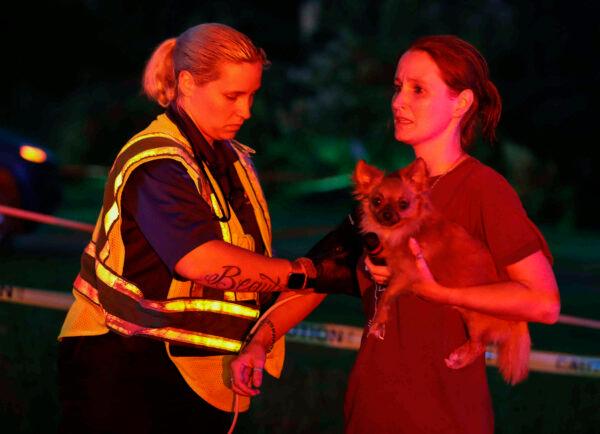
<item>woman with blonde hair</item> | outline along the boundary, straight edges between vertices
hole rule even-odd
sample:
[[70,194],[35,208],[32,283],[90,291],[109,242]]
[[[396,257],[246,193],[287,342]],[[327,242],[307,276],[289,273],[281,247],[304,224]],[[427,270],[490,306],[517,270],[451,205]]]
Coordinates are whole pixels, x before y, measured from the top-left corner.
[[59,381],[62,412],[60,431],[64,433],[151,433],[184,432],[195,429],[213,433],[226,432],[231,422],[231,411],[248,409],[250,398],[235,399],[234,391],[253,389],[262,379],[263,368],[278,377],[283,361],[282,321],[299,321],[323,299],[320,295],[305,295],[287,303],[282,312],[275,311],[253,335],[255,345],[263,345],[263,358],[236,365],[246,380],[238,385],[232,383],[229,362],[239,351],[275,293],[303,288],[318,275],[311,261],[303,257],[293,261],[271,258],[271,227],[268,210],[250,157],[255,151],[233,139],[241,127],[250,117],[253,100],[260,87],[264,67],[269,64],[264,51],[254,45],[247,36],[223,24],[212,23],[195,26],[159,45],[148,62],[143,76],[144,93],[166,109],[142,131],[133,136],[118,153],[108,177],[101,211],[91,240],[82,255],[81,270],[73,283],[75,300],[66,317],[59,338]]

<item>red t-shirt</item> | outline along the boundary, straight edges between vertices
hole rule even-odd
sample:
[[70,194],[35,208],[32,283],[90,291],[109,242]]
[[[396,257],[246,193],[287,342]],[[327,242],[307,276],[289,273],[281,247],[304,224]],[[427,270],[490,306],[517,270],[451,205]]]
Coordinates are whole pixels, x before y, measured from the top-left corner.
[[[484,356],[464,369],[452,370],[445,365],[444,358],[467,340],[466,328],[458,311],[448,306],[428,302],[411,295],[401,295],[394,302],[386,328],[384,340],[364,337],[350,376],[345,401],[345,416],[346,434],[388,433],[425,434],[490,434],[494,432],[493,410],[487,382]],[[540,233],[527,216],[515,191],[501,175],[473,158],[467,158],[453,170],[441,178],[431,193],[434,205],[447,218],[461,225],[474,237],[484,242],[491,252],[501,276],[506,276],[505,267],[541,250],[551,259],[547,244]],[[381,295],[370,281],[363,293],[363,302],[367,319],[373,318],[376,297]],[[368,282],[364,272],[359,271],[359,281]]]

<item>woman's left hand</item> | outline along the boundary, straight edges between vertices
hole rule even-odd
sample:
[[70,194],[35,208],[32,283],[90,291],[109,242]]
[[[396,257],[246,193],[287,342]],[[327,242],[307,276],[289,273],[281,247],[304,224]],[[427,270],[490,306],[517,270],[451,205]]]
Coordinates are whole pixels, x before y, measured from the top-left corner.
[[261,393],[259,389],[262,383],[263,377],[263,372],[266,356],[266,351],[259,343],[250,342],[241,352],[238,356],[233,359],[230,364],[231,370],[231,388],[236,393],[245,396],[255,396]]
[[441,285],[439,285],[432,274],[419,244],[415,238],[410,238],[408,244],[411,251],[415,258],[415,262],[419,277],[411,286],[412,291],[418,296],[420,296],[426,299],[436,299],[435,295],[439,294],[442,289]]

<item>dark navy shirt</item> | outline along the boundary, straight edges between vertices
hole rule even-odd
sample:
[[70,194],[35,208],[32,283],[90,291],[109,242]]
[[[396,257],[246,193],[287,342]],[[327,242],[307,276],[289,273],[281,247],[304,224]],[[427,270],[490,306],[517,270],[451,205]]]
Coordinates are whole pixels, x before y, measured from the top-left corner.
[[[211,207],[200,195],[184,166],[172,159],[159,159],[143,164],[135,169],[126,183],[122,198],[122,224],[121,231],[125,247],[124,278],[134,283],[143,290],[145,297],[151,299],[164,299],[167,295],[171,280],[175,274],[174,268],[178,261],[197,247],[208,241],[222,239],[220,225]],[[188,116],[180,110],[169,108],[167,114],[191,143],[196,159],[207,163],[229,204],[239,220],[245,233],[253,235],[257,253],[264,253],[265,248],[254,212],[233,165],[239,159],[229,143],[215,142],[211,148]]]
[[221,239],[219,222],[215,220],[211,208],[200,196],[191,178],[182,165],[174,160],[162,159],[143,164],[134,171],[127,182],[122,196],[122,234],[125,246],[124,278],[134,283],[143,290],[146,298],[159,299],[166,297],[176,264],[180,259],[197,247],[208,241]]

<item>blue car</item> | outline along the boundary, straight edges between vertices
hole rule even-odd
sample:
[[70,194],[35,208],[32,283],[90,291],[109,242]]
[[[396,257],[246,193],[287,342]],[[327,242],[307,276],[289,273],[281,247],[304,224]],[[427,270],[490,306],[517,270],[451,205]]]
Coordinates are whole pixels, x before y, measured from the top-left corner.
[[[0,204],[32,211],[49,214],[55,211],[60,203],[62,191],[57,161],[51,151],[11,132],[0,129]],[[0,213],[0,244],[5,243],[13,234],[29,232],[36,225],[32,222],[7,216]]]

